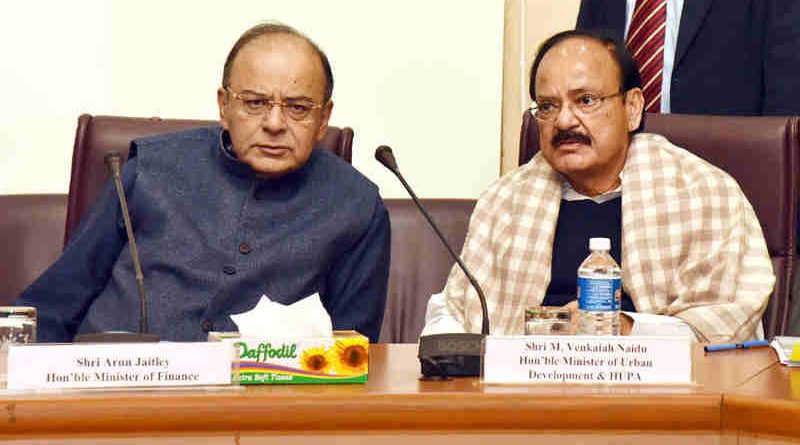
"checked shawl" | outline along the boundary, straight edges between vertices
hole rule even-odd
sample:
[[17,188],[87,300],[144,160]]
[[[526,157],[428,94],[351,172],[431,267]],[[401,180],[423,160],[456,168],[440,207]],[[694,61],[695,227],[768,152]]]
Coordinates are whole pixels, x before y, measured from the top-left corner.
[[[679,317],[692,327],[699,340],[716,342],[745,340],[752,337],[764,311],[775,280],[763,233],[755,213],[735,180],[718,168],[655,134],[639,134],[632,138],[622,176],[622,282],[639,312]],[[472,215],[462,257],[483,288],[488,300],[492,335],[523,334],[524,307],[540,305],[550,281],[552,247],[561,197],[562,179],[539,153],[530,162],[499,179],[480,198]],[[469,332],[480,332],[480,307],[477,296],[458,267],[452,268],[444,290],[447,312]]]

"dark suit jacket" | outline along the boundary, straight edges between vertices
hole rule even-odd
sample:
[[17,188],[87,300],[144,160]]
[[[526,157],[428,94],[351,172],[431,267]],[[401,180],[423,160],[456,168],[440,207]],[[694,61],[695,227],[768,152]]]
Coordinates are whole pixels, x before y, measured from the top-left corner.
[[[671,83],[671,113],[755,115],[781,115],[800,114],[800,0],[685,0],[680,22],[674,68]],[[626,0],[582,0],[576,29],[604,31],[621,42],[624,36]]]

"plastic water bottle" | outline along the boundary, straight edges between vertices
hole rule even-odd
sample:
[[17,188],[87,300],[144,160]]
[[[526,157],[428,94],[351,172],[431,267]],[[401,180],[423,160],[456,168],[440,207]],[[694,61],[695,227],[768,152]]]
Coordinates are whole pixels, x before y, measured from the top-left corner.
[[619,266],[610,254],[610,240],[606,238],[590,238],[589,243],[590,254],[578,268],[578,305],[579,309],[578,334],[583,335],[618,335],[621,298],[621,270]]

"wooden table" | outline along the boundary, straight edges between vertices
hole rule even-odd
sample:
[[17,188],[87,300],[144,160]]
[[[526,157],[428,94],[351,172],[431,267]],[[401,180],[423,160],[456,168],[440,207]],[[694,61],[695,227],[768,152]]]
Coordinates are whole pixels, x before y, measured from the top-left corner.
[[723,394],[723,427],[727,430],[738,430],[758,435],[773,435],[793,437],[800,439],[800,370],[780,365],[777,361],[773,365],[753,376],[732,390]]
[[773,351],[769,348],[721,352],[705,355],[699,347],[695,350],[694,386],[632,386],[564,385],[506,386],[482,384],[476,377],[446,381],[420,381],[415,345],[372,345],[369,383],[362,385],[332,385],[225,387],[159,390],[77,391],[53,393],[0,393],[5,421],[0,429],[0,440],[17,439],[15,444],[40,443],[96,443],[100,444],[171,443],[251,444],[262,443],[352,443],[366,438],[375,443],[407,444],[411,441],[439,441],[463,445],[501,439],[503,444],[530,443],[533,435],[544,443],[756,443],[783,443],[800,437],[791,424],[800,418],[800,385],[798,372],[780,366]]

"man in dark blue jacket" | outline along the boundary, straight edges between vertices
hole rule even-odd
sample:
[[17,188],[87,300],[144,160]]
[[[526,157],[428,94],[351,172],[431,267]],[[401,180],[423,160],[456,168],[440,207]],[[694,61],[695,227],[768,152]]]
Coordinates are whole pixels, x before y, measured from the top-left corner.
[[[217,92],[221,126],[135,140],[122,175],[142,262],[148,297],[149,331],[168,341],[204,340],[210,330],[235,331],[230,315],[251,310],[263,294],[280,303],[290,304],[318,292],[335,329],[355,329],[377,342],[384,311],[389,262],[390,230],[388,216],[376,186],[341,159],[315,146],[325,134],[332,107],[333,76],[327,57],[310,39],[288,26],[270,23],[256,26],[244,33],[232,48],[225,63],[222,85]],[[38,307],[40,341],[71,341],[76,333],[118,330],[137,331],[140,304],[127,239],[113,185],[107,186],[58,261],[21,295],[18,303]]]

